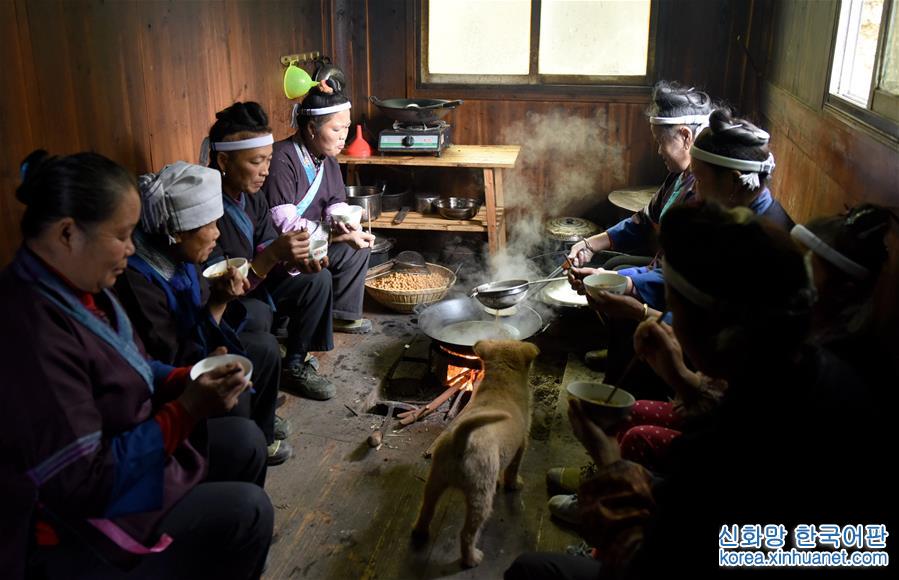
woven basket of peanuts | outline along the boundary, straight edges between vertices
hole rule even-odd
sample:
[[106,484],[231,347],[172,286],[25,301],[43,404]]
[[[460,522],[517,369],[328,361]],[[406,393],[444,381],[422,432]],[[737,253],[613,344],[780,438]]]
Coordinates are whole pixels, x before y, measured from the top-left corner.
[[403,313],[412,313],[417,305],[427,305],[440,301],[457,280],[455,274],[447,268],[433,263],[427,263],[428,273],[416,273],[395,269],[392,261],[369,269],[364,287],[369,295],[379,303],[392,310]]

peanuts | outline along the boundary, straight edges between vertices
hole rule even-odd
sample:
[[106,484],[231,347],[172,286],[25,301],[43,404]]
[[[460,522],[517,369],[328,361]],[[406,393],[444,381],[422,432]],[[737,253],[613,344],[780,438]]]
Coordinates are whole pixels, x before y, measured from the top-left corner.
[[441,289],[447,286],[447,280],[445,276],[439,273],[421,274],[413,274],[398,272],[390,272],[390,273],[370,281],[368,285],[374,288],[391,291],[411,291],[437,289]]

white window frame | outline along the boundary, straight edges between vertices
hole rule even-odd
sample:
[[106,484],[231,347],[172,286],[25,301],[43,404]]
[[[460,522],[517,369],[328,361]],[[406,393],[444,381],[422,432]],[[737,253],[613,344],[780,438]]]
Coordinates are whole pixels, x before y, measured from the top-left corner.
[[[883,73],[883,60],[890,26],[893,22],[892,11],[899,10],[899,0],[884,0],[883,11],[873,72],[868,94],[865,103],[830,92],[843,80],[834,78],[834,65],[841,54],[845,54],[846,44],[854,44],[857,32],[857,26],[852,26],[853,20],[852,16],[843,23],[840,17],[843,8],[843,2],[850,2],[855,0],[841,0],[837,9],[834,27],[834,39],[828,70],[828,79],[826,87],[825,106],[867,126],[895,141],[899,141],[899,115],[891,114],[891,110],[896,111],[899,106],[899,97],[879,88]],[[844,59],[843,67],[847,66]],[[894,34],[899,34],[897,29]]]
[[422,88],[454,87],[485,88],[501,84],[505,89],[548,86],[569,86],[574,85],[616,87],[647,87],[654,77],[656,24],[658,9],[657,4],[659,0],[650,0],[650,13],[648,35],[647,66],[645,75],[555,75],[539,74],[538,70],[540,31],[541,0],[531,0],[531,16],[529,70],[528,75],[481,75],[433,74],[428,71],[428,45],[429,23],[428,18],[429,0],[421,0],[417,3],[419,27],[418,58],[419,66],[418,75],[419,83]]

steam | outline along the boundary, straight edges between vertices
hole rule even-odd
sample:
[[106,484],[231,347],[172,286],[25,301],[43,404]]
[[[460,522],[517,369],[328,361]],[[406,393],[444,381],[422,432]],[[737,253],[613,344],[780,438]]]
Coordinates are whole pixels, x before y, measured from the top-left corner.
[[[504,173],[504,188],[508,241],[506,248],[491,256],[483,247],[483,255],[487,256],[487,268],[460,272],[455,292],[467,292],[475,286],[489,282],[518,279],[535,280],[546,277],[549,273],[534,257],[560,248],[561,244],[549,238],[545,228],[546,221],[554,217],[569,216],[578,217],[603,201],[611,184],[624,182],[623,146],[611,143],[618,128],[608,120],[604,110],[598,110],[591,116],[578,116],[557,110],[546,113],[531,112],[504,128],[500,142],[521,144],[522,148],[515,168]],[[554,312],[534,296],[529,296],[525,304],[536,310],[546,321],[554,317]],[[558,266],[563,262],[565,254],[561,252],[544,262]],[[535,294],[543,289],[537,285],[528,292]]]
[[[515,217],[506,224],[509,241],[506,249],[488,258],[489,280],[520,279],[534,280],[547,275],[549,271],[539,271],[532,257],[557,248],[549,244],[545,226],[546,219],[563,216],[579,216],[603,200],[607,193],[600,184],[624,181],[623,146],[611,143],[610,134],[618,130],[614,123],[610,124],[604,110],[597,110],[593,116],[576,116],[557,110],[545,114],[528,112],[524,119],[512,123],[502,132],[502,142],[523,144],[515,169],[506,171],[504,184],[505,208],[514,210]],[[560,265],[565,255],[560,254],[551,261]]]

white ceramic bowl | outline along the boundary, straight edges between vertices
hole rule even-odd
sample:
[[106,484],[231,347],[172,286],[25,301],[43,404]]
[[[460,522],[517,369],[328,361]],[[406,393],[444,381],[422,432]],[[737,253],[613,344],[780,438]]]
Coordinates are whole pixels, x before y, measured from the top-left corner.
[[351,225],[359,225],[364,211],[363,207],[354,205],[350,205],[344,208],[335,208],[331,213],[332,218],[336,221]]
[[592,298],[596,298],[600,291],[608,292],[612,294],[623,295],[627,288],[627,277],[614,273],[601,273],[587,276],[583,281],[586,291]]
[[204,278],[210,279],[210,280],[221,276],[225,274],[229,266],[237,269],[243,277],[247,278],[249,271],[249,261],[244,258],[232,258],[227,261],[223,260],[205,269],[202,274]]
[[246,380],[250,380],[253,370],[253,366],[250,360],[244,356],[232,354],[220,355],[205,358],[193,365],[190,372],[190,377],[193,381],[202,374],[231,363],[238,363],[243,367]]
[[314,240],[310,240],[310,246],[309,255],[312,260],[318,261],[324,258],[328,252],[328,242],[325,240]]
[[590,419],[605,430],[612,429],[617,424],[626,419],[635,404],[635,398],[629,393],[621,389],[617,390],[613,398],[607,403],[605,402],[615,387],[601,383],[582,381],[576,381],[567,385],[566,389],[570,397],[576,398],[584,403],[583,408]]

